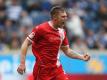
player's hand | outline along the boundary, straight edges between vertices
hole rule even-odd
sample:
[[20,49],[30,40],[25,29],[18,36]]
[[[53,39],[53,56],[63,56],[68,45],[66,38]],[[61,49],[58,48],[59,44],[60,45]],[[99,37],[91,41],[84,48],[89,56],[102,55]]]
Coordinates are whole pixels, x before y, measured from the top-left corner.
[[24,74],[26,69],[25,64],[20,64],[18,68],[17,67],[17,72],[22,75],[23,74]]
[[85,61],[89,61],[90,59],[90,58],[89,54],[85,53],[83,56],[83,60]]

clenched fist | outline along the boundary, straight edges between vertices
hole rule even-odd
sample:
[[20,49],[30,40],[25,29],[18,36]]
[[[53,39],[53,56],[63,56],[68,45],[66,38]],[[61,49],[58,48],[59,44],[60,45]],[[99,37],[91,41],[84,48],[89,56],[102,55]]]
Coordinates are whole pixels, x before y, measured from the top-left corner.
[[20,64],[17,70],[18,73],[22,75],[23,74],[24,74],[26,69],[25,64]]
[[84,54],[83,55],[83,60],[86,61],[90,60],[90,56],[86,53]]

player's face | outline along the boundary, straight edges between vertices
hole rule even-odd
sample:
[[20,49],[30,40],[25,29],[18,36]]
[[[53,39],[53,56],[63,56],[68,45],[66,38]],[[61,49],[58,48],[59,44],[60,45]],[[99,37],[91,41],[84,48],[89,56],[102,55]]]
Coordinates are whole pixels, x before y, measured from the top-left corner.
[[59,12],[57,16],[56,15],[57,21],[57,25],[58,23],[59,27],[63,27],[64,26],[67,19],[67,13],[65,12]]

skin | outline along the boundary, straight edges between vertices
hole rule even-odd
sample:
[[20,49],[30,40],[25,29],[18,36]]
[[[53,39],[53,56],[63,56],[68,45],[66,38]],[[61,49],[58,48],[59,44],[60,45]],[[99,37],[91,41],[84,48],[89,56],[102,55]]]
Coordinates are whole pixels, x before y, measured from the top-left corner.
[[[23,74],[25,71],[26,70],[25,61],[26,56],[28,47],[31,45],[31,42],[26,38],[21,47],[20,63],[20,64],[17,70],[19,72],[17,73]],[[74,51],[68,46],[61,46],[60,49],[69,57],[74,59],[78,59],[82,60],[87,61],[91,58],[90,57],[87,53],[85,53],[82,55],[79,54]],[[64,27],[62,26],[64,26],[67,19],[67,14],[64,10],[64,12],[60,12],[56,15],[53,15],[53,17],[51,21],[52,24],[55,29],[62,28]]]
[[53,23],[53,27],[57,29],[58,28],[63,28],[67,19],[67,13],[65,12],[61,12],[57,13],[59,14],[53,15],[52,21]]

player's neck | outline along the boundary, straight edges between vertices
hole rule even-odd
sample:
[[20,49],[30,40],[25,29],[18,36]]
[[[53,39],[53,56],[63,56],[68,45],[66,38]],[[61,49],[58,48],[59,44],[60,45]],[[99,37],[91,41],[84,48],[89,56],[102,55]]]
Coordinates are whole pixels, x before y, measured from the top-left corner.
[[53,20],[51,21],[53,28],[58,29],[59,27],[59,26],[56,21]]

